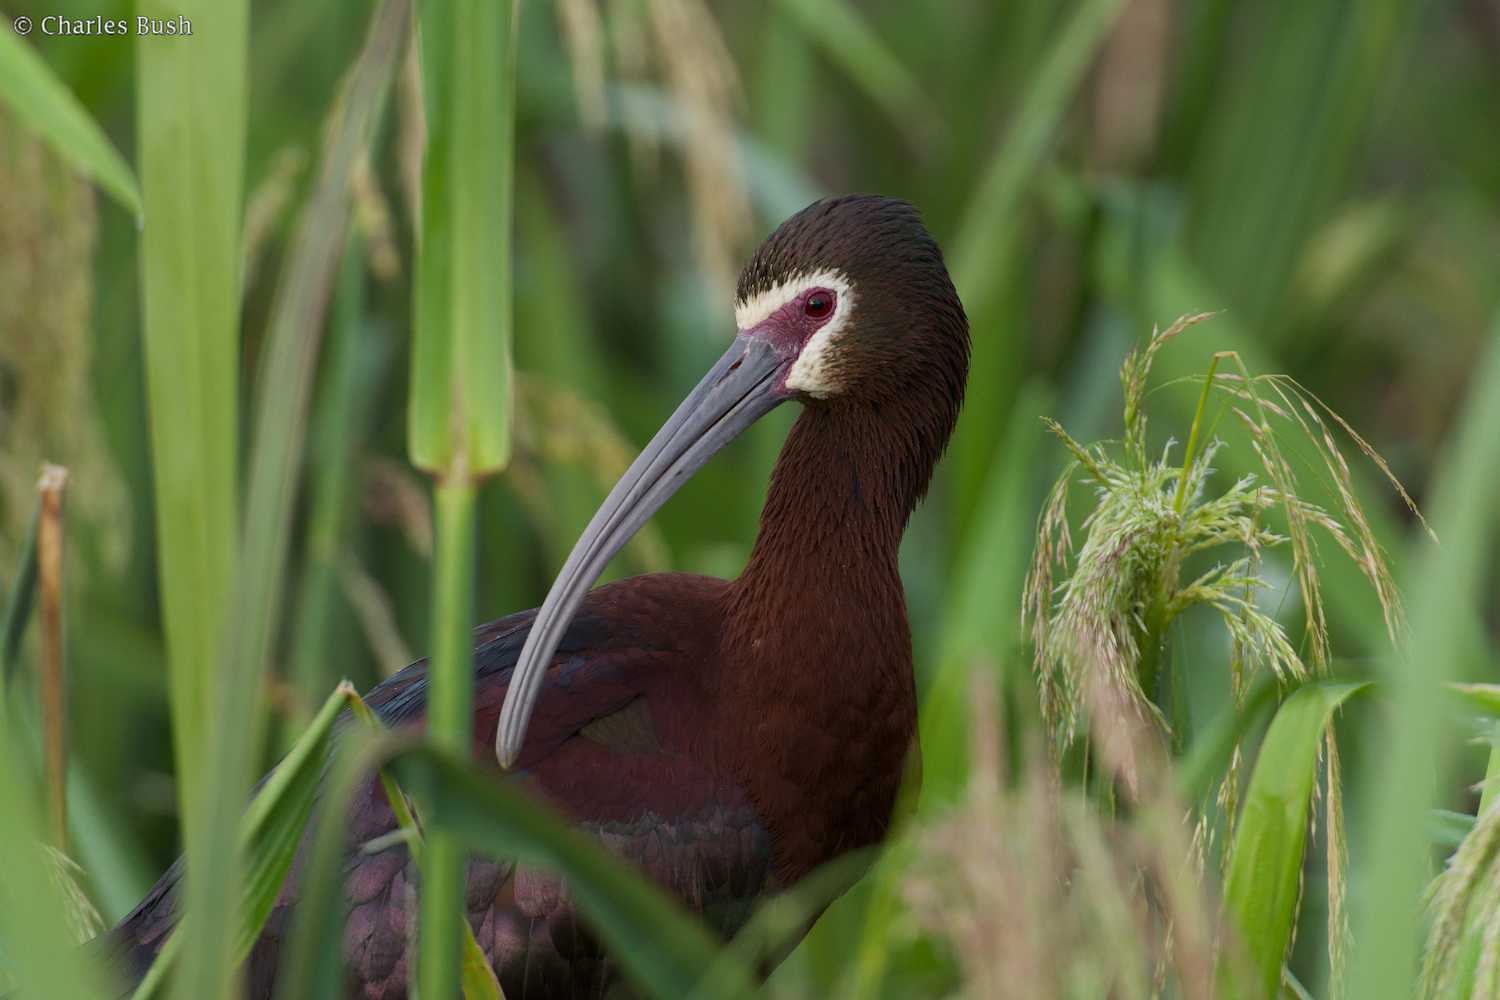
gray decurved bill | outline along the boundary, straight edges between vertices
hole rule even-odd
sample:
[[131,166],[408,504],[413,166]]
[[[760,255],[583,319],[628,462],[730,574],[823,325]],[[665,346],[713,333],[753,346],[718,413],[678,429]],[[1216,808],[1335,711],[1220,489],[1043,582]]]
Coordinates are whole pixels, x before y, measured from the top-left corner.
[[583,599],[612,559],[675,491],[736,436],[784,400],[772,391],[782,359],[772,345],[758,338],[737,335],[735,342],[673,414],[613,489],[576,544],[537,615],[514,670],[503,705],[496,734],[496,755],[502,766],[511,767],[519,755],[541,683],[557,645]]

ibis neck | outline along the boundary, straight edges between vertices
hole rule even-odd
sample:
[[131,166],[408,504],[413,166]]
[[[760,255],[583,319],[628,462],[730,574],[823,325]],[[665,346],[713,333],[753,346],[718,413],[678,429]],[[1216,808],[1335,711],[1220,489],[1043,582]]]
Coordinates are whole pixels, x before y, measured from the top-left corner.
[[895,581],[898,589],[897,556],[905,526],[933,467],[906,452],[879,413],[852,407],[808,406],[794,423],[772,475],[757,537],[748,565],[736,586],[742,598],[763,606],[794,600],[825,600],[849,589],[861,589],[863,582]]
[[880,414],[809,406],[792,429],[773,474],[756,544],[745,572],[727,591],[723,669],[710,683],[728,721],[729,756],[776,843],[775,878],[789,883],[840,852],[879,841],[885,831],[918,720],[911,643],[897,553],[904,526],[932,468],[886,437]]

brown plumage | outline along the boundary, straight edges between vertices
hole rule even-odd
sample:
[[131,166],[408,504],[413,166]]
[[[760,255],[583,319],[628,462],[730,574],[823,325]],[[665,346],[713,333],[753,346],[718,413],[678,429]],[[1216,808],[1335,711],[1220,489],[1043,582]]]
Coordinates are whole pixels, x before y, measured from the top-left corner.
[[[937,248],[911,205],[864,194],[816,203],[788,220],[757,250],[740,279],[737,300],[761,302],[764,312],[704,383],[756,382],[691,431],[718,446],[772,405],[795,397],[805,404],[776,465],[749,565],[734,583],[684,573],[637,577],[600,588],[566,611],[553,649],[543,648],[534,715],[521,714],[514,780],[646,871],[725,937],[737,931],[762,893],[789,884],[841,853],[878,842],[885,835],[916,733],[917,711],[909,630],[897,558],[901,536],[954,426],[964,391],[969,351],[967,323]],[[477,859],[470,865],[468,918],[510,998],[603,997],[616,969],[581,924],[556,877],[507,862]],[[385,1000],[406,995],[406,891],[418,874],[400,845],[350,859],[351,913],[344,941],[352,995]],[[482,625],[475,638],[475,755],[491,764],[505,701],[548,609]],[[144,972],[174,922],[175,878],[171,872],[114,933],[114,951],[129,980]],[[425,706],[426,665],[419,661],[370,693],[369,702],[391,726],[420,724]],[[269,997],[273,987],[286,917],[298,891],[291,878],[252,960],[250,997]],[[379,837],[394,826],[389,807],[372,784],[350,818],[351,846]],[[656,441],[621,484],[648,473]],[[707,459],[702,455],[666,476],[684,478]],[[592,524],[579,548],[608,532]]]

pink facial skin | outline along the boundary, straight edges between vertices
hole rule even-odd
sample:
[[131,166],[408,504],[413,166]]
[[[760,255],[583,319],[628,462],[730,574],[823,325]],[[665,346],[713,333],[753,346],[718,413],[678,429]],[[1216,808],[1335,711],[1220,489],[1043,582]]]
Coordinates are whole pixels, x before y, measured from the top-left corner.
[[791,398],[806,395],[800,391],[787,389],[785,382],[793,365],[811,339],[837,312],[837,293],[830,289],[816,286],[808,289],[752,329],[739,331],[740,335],[761,339],[773,345],[784,361],[772,392],[781,398]]

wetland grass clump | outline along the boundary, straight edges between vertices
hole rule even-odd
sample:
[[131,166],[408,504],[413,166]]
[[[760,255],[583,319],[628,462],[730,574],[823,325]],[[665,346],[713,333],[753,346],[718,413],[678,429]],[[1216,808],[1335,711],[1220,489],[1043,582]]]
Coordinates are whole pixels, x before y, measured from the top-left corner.
[[[1185,611],[1200,604],[1218,612],[1229,639],[1229,687],[1242,713],[1253,678],[1268,667],[1282,691],[1329,677],[1331,652],[1319,576],[1319,538],[1327,536],[1354,561],[1376,592],[1393,646],[1405,629],[1393,577],[1354,491],[1348,466],[1329,428],[1337,422],[1411,504],[1383,461],[1345,422],[1287,376],[1251,376],[1234,351],[1213,355],[1179,465],[1173,461],[1174,442],[1168,439],[1159,458],[1149,457],[1144,399],[1151,365],[1161,346],[1210,314],[1183,317],[1127,356],[1120,370],[1125,402],[1123,441],[1082,445],[1053,420],[1046,423],[1073,456],[1041,509],[1035,553],[1024,594],[1044,725],[1060,759],[1082,741],[1085,784],[1101,704],[1149,719],[1175,756],[1182,756],[1191,740],[1185,680],[1204,666],[1168,655],[1168,629]],[[1337,982],[1347,935],[1343,902],[1345,855],[1337,747],[1328,713],[1309,753],[1326,762],[1330,962]],[[1233,825],[1240,794],[1243,726],[1237,731],[1213,806],[1199,802],[1194,841],[1200,864],[1211,850],[1218,819]],[[1280,589],[1267,577],[1265,553],[1285,548],[1304,612],[1300,638],[1256,597]],[[1238,429],[1256,456],[1258,469],[1214,491],[1214,457],[1231,444],[1218,435],[1221,423]],[[1070,487],[1080,479],[1095,488],[1095,506],[1081,523],[1083,545],[1075,547],[1068,519]],[[1221,856],[1228,909],[1233,909],[1231,867],[1239,833]],[[1129,760],[1112,774],[1133,792],[1139,778]],[[1296,809],[1322,794],[1312,776]],[[1301,832],[1297,832],[1291,874],[1300,880]],[[1220,558],[1206,568],[1196,555],[1210,551]],[[1107,780],[1098,791],[1113,804],[1115,791]],[[1319,490],[1321,503],[1307,497],[1309,484]]]
[[[1078,735],[1086,670],[1098,670],[1106,683],[1171,729],[1171,664],[1162,659],[1168,627],[1189,607],[1206,604],[1219,612],[1231,638],[1231,688],[1241,702],[1259,668],[1269,666],[1284,685],[1327,674],[1330,655],[1313,528],[1320,527],[1351,557],[1376,590],[1393,643],[1402,630],[1402,609],[1390,571],[1354,492],[1347,464],[1319,410],[1346,430],[1411,505],[1409,498],[1377,455],[1338,417],[1286,376],[1249,376],[1233,351],[1215,354],[1204,382],[1182,465],[1172,464],[1170,439],[1158,460],[1147,457],[1143,397],[1152,360],[1164,343],[1212,314],[1183,317],[1124,359],[1125,433],[1117,460],[1103,442],[1085,447],[1052,419],[1045,422],[1073,456],[1044,504],[1023,602],[1031,627],[1043,714],[1050,731],[1065,745]],[[1263,553],[1288,545],[1307,617],[1300,649],[1290,641],[1284,625],[1257,605],[1256,592],[1276,589],[1263,572]],[[1227,414],[1244,431],[1262,472],[1237,479],[1215,497],[1208,490],[1215,455],[1228,444],[1216,436],[1197,448],[1211,396],[1222,404],[1208,432]],[[1095,489],[1098,504],[1082,523],[1085,543],[1075,551],[1066,513],[1070,489],[1079,470]],[[1190,555],[1227,546],[1240,553],[1187,581],[1180,575]],[[1326,507],[1300,495],[1298,466],[1333,499]],[[1240,371],[1214,373],[1226,359]],[[1311,462],[1297,449],[1304,442],[1315,454]],[[1053,583],[1057,566],[1065,570],[1061,583]]]

